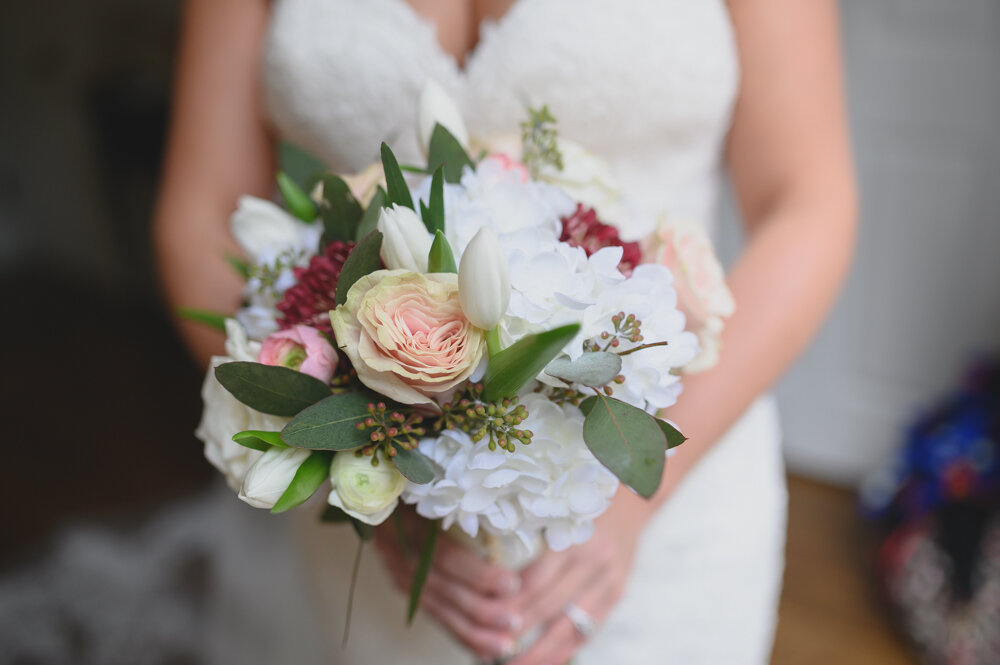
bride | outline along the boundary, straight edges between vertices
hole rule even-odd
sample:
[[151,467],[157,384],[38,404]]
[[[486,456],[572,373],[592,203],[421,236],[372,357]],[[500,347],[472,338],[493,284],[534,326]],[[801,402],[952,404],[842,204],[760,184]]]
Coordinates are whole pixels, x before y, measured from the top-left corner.
[[[220,576],[233,580],[218,597],[220,662],[240,662],[468,663],[470,651],[483,659],[510,658],[513,665],[636,663],[762,663],[769,659],[783,564],[785,497],[776,414],[766,391],[816,332],[838,289],[849,261],[855,222],[855,192],[844,119],[835,0],[696,0],[274,0],[191,0],[184,16],[173,120],[156,217],[156,238],[168,302],[233,312],[241,285],[220,256],[237,251],[225,224],[239,194],[272,195],[276,139],[287,139],[322,157],[333,171],[351,172],[373,161],[379,140],[389,139],[402,160],[419,160],[412,114],[420,86],[428,76],[441,82],[460,104],[473,135],[509,131],[522,118],[525,100],[550,105],[563,135],[608,158],[633,200],[648,212],[712,221],[722,171],[728,169],[747,231],[747,245],[728,276],[739,307],[725,329],[723,359],[713,370],[686,379],[684,395],[668,414],[691,438],[668,463],[660,491],[650,502],[622,489],[586,544],[543,556],[519,575],[494,566],[453,543],[439,549],[414,628],[402,629],[404,594],[413,565],[387,533],[378,537],[382,558],[363,561],[350,644],[342,651],[338,644],[353,537],[339,528],[308,525],[254,515],[232,497],[231,546],[220,559]],[[181,331],[202,364],[222,346],[218,335],[182,322]],[[519,652],[523,635],[538,636]]]

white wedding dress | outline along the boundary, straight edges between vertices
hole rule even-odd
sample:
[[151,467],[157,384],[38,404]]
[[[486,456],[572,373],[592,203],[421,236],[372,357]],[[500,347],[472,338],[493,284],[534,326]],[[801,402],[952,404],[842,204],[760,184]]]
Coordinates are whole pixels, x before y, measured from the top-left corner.
[[[414,116],[417,93],[427,76],[442,82],[462,108],[472,135],[515,131],[525,114],[525,103],[546,103],[558,119],[560,133],[608,159],[632,199],[650,215],[662,212],[712,222],[721,173],[721,154],[740,77],[732,28],[723,0],[518,0],[502,19],[483,25],[480,42],[462,68],[440,48],[433,27],[402,0],[275,0],[261,65],[265,106],[278,135],[322,157],[336,172],[358,170],[376,159],[379,142],[387,139],[402,162],[419,163]],[[645,530],[624,598],[572,662],[576,665],[668,663],[686,665],[760,664],[769,659],[782,573],[786,501],[777,416],[769,397],[760,398],[698,465]],[[362,562],[350,641],[344,650],[339,642],[356,539],[351,529],[318,524],[315,511],[278,519],[242,505],[232,496],[220,560],[213,637],[219,663],[470,664],[472,658],[426,615],[404,629],[405,599],[391,586],[372,547]]]

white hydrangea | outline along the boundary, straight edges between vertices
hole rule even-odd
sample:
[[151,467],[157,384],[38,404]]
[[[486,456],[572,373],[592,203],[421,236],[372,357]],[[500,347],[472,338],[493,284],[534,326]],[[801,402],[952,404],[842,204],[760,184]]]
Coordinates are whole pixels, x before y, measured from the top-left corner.
[[404,502],[415,505],[418,513],[430,519],[442,519],[445,530],[455,525],[471,539],[487,534],[495,538],[509,565],[516,567],[539,553],[543,539],[552,550],[562,550],[586,540],[592,533],[594,519],[607,508],[618,487],[618,480],[592,454],[583,441],[583,414],[573,405],[556,405],[539,393],[530,393],[520,399],[530,414],[521,426],[535,433],[529,446],[518,445],[513,453],[488,448],[488,439],[475,444],[464,431],[446,431],[439,436],[421,441],[420,450],[435,464],[437,478],[425,485],[409,484],[403,495]]

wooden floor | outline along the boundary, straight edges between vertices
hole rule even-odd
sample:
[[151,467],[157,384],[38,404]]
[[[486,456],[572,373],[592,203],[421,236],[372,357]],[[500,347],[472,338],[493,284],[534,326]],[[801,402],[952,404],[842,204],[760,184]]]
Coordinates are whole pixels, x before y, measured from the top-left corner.
[[804,479],[789,477],[790,502],[786,569],[777,636],[771,665],[915,665],[919,662],[892,627],[874,592],[866,550],[852,492]]

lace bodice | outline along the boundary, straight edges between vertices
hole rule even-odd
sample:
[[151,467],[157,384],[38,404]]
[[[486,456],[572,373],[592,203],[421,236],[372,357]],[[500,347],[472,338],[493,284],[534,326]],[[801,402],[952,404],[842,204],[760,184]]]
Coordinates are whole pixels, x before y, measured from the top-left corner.
[[262,71],[267,112],[281,136],[322,157],[334,171],[355,171],[376,159],[379,141],[388,140],[402,160],[418,161],[414,114],[417,96],[426,77],[435,78],[450,91],[462,109],[471,133],[481,135],[514,131],[525,116],[525,104],[547,104],[559,120],[560,133],[608,159],[632,200],[647,214],[664,212],[710,221],[720,169],[720,158],[737,86],[738,69],[731,25],[723,0],[620,0],[612,4],[599,0],[518,0],[501,19],[483,24],[480,41],[462,67],[439,46],[434,27],[402,0],[276,0],[263,54]]

